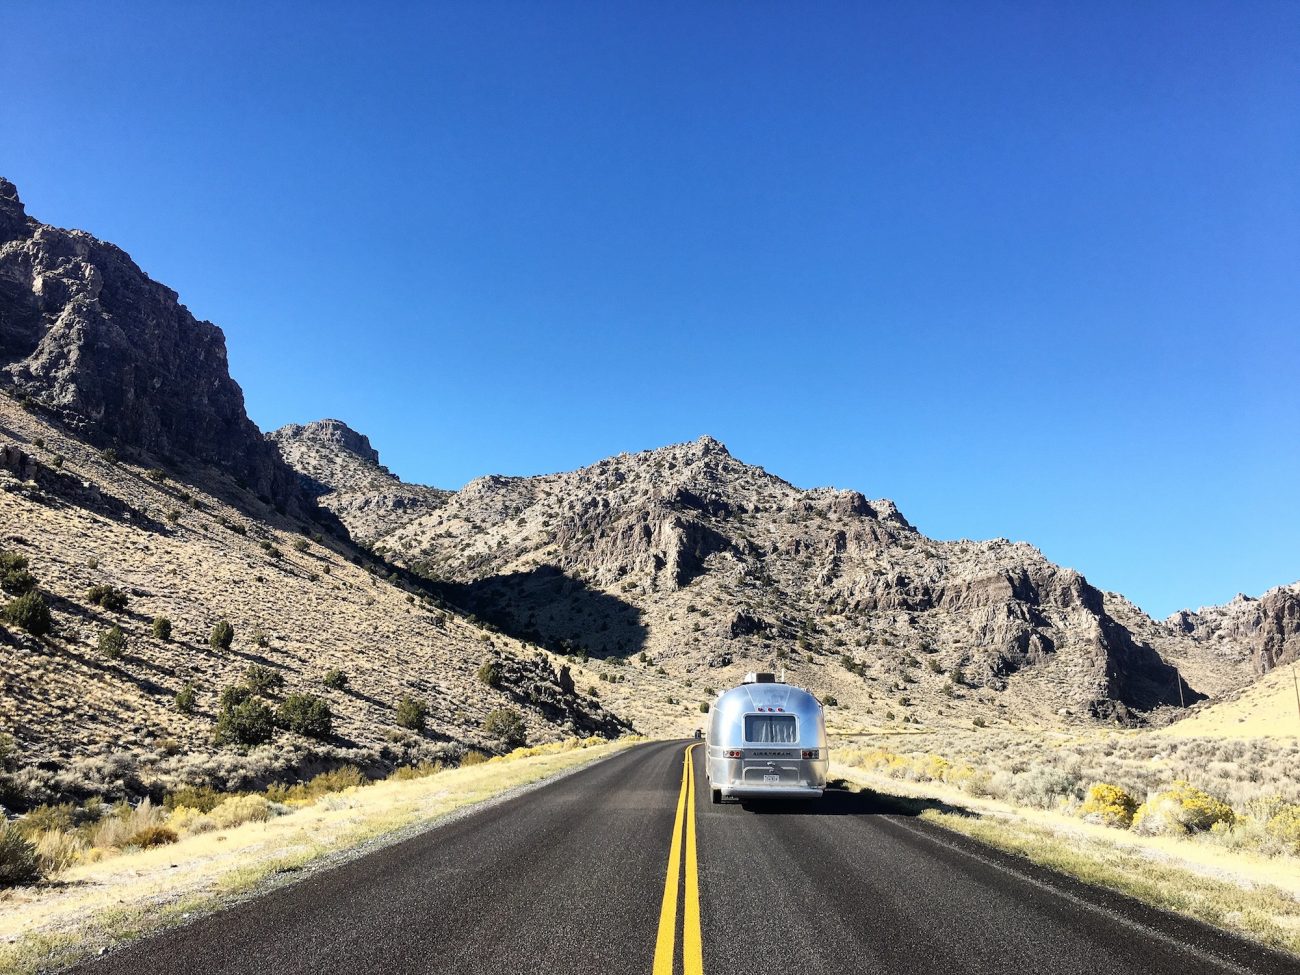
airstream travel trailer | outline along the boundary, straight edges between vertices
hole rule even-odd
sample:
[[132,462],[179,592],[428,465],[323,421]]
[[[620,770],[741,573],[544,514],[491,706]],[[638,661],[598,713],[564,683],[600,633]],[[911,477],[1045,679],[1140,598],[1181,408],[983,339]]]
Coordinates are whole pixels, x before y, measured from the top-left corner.
[[741,685],[721,693],[712,705],[706,741],[706,772],[714,804],[725,798],[818,798],[824,793],[828,768],[828,752],[823,707],[811,693],[778,680],[772,673],[749,673]]

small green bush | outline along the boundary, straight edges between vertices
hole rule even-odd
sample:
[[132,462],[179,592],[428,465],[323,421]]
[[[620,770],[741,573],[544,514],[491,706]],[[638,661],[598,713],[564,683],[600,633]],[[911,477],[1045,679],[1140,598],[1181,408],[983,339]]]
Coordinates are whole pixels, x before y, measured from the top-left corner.
[[263,702],[255,698],[251,698],[221,711],[215,730],[214,739],[217,744],[231,744],[254,745],[263,743],[271,739],[274,733],[275,718],[270,708]]
[[4,608],[3,613],[5,620],[35,636],[42,636],[50,632],[52,625],[52,617],[43,596],[39,592],[33,591],[12,599]]
[[0,552],[0,589],[13,596],[21,596],[32,592],[36,587],[36,579],[28,570],[28,561],[26,557],[13,552]]
[[323,678],[323,684],[328,688],[336,690],[343,690],[348,686],[349,680],[347,675],[343,670],[335,668],[327,671]]
[[222,711],[229,710],[253,698],[253,691],[245,685],[240,684],[228,686],[221,691],[218,700],[218,708]]
[[302,538],[297,538],[292,544],[294,550],[301,553],[307,551],[309,546],[307,541]]
[[228,621],[222,620],[215,624],[212,630],[210,638],[210,645],[213,650],[224,651],[230,649],[235,635],[234,627]]
[[332,712],[325,700],[315,695],[301,693],[289,694],[278,709],[276,718],[278,726],[310,738],[327,739],[332,734]]
[[126,648],[126,639],[119,625],[115,624],[100,635],[98,642],[98,650],[101,655],[109,659],[118,659],[122,657]]
[[427,703],[420,699],[410,696],[405,696],[398,703],[396,709],[396,723],[401,727],[416,731],[423,731],[426,725],[426,719],[429,709]]
[[702,713],[708,713],[710,710],[710,704],[707,702],[700,702],[699,707],[699,711]]
[[516,710],[503,708],[490,712],[484,720],[483,729],[486,734],[498,740],[507,747],[518,747],[526,744],[526,728],[520,715]]
[[120,611],[126,607],[128,602],[128,597],[125,592],[110,585],[103,584],[93,586],[87,590],[86,599],[91,603],[111,611]]
[[155,467],[150,469],[146,472],[146,476],[158,483],[162,483],[166,481],[168,477],[167,473],[164,469]]
[[254,694],[267,695],[283,687],[285,682],[282,674],[273,668],[265,665],[253,664],[244,672],[244,683]]
[[154,638],[166,642],[170,640],[172,631],[172,623],[166,616],[157,616],[152,620],[151,632]]
[[197,689],[193,683],[186,683],[175,696],[174,703],[177,711],[183,714],[191,714],[194,712],[197,700]]
[[5,822],[0,825],[0,887],[33,881],[39,878],[39,863],[36,848],[15,824]]
[[500,664],[494,660],[488,660],[482,664],[477,673],[478,679],[485,685],[490,688],[498,688],[502,679],[502,674]]
[[839,703],[835,696],[827,694],[822,697],[822,704],[826,707],[836,707]]

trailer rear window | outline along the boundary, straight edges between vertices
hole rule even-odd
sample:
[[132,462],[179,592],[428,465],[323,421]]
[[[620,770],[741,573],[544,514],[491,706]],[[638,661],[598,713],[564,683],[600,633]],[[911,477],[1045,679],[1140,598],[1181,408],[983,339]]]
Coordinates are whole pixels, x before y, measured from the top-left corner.
[[794,715],[784,714],[746,714],[744,720],[745,739],[749,742],[758,743],[797,743],[796,719]]

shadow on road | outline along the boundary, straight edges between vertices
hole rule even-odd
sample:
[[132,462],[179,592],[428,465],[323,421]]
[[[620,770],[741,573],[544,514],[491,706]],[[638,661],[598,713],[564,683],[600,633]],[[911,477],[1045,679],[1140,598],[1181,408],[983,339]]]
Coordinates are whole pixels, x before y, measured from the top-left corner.
[[928,809],[965,817],[977,818],[978,814],[969,809],[933,799],[892,796],[866,788],[854,789],[841,780],[831,782],[820,800],[743,800],[740,805],[748,812],[763,815],[852,816],[889,815],[917,816]]

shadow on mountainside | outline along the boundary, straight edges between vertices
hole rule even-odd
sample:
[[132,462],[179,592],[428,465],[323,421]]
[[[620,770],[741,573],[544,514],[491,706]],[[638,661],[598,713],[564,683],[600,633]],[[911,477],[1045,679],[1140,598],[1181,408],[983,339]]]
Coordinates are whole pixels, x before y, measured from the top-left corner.
[[766,815],[850,816],[889,815],[915,817],[928,810],[968,817],[978,818],[978,814],[966,808],[927,798],[914,798],[889,795],[866,788],[854,789],[842,780],[832,780],[820,800],[744,800],[741,804],[746,811]]
[[618,598],[591,587],[554,566],[545,564],[529,571],[489,577],[470,583],[439,582],[436,589],[449,604],[479,617],[511,637],[540,645],[556,653],[587,653],[596,658],[631,656],[645,649],[648,633],[639,608]]

